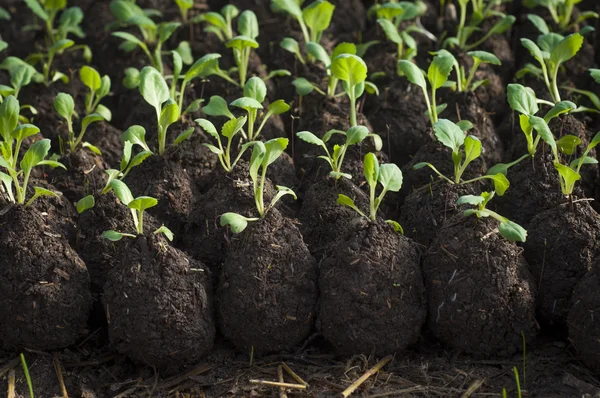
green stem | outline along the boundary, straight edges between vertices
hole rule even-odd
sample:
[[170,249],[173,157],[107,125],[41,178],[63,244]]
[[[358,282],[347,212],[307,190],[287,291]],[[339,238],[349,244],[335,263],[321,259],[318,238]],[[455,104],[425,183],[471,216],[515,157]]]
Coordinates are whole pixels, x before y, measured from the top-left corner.
[[309,42],[310,40],[310,36],[308,32],[307,28],[304,22],[301,18],[299,18],[297,19],[300,25],[305,42],[305,44]]
[[[225,156],[225,161],[227,165],[227,167],[225,168],[228,172],[232,170],[231,163],[230,155],[231,141],[232,141],[231,137],[228,137],[227,146],[226,145]],[[219,141],[219,145],[221,148],[219,149],[223,150],[221,144],[220,139]]]
[[433,128],[433,124],[437,123],[438,119],[437,111],[436,98],[436,89],[432,86],[431,93],[431,108],[432,122],[432,126]]
[[464,6],[460,5],[460,16],[459,25],[457,31],[457,36],[459,43],[460,48],[464,47],[466,43],[465,44],[466,39],[464,39],[464,28],[466,20],[466,5]]
[[566,0],[565,9],[565,13],[562,18],[560,22],[559,26],[561,30],[565,30],[567,27],[571,19],[574,6],[574,0]]
[[143,235],[143,221],[144,211],[138,211],[138,221],[137,230],[138,234]]
[[[356,103],[356,99],[354,94],[350,96],[350,121],[351,127],[353,127],[357,126],[357,120]],[[353,86],[352,91],[354,88]]]
[[159,155],[163,155],[163,154],[165,150],[166,142],[165,143],[166,133],[163,128],[164,127],[159,124],[158,145],[159,143]]
[[469,75],[467,79],[464,87],[465,91],[469,91],[469,88],[477,70],[480,65],[481,61],[475,58],[473,66],[470,71]]
[[[181,86],[179,101],[178,105],[181,112],[183,112],[183,107],[184,97],[186,86],[188,82],[188,80],[186,79],[184,79]],[[174,81],[174,85],[176,84]]]
[[372,184],[371,186],[370,184],[370,218],[372,221],[376,221],[376,215],[375,198],[375,194],[376,184]]
[[258,195],[258,199],[257,206],[261,219],[263,217],[265,212],[264,209],[264,200],[263,196],[264,190],[264,185],[266,177],[266,167],[263,166]]
[[254,125],[256,117],[256,114],[257,110],[255,109],[250,109],[248,112],[248,141],[254,141],[255,137],[254,134]]
[[559,65],[556,65],[553,71],[551,81],[551,93],[554,101],[557,103],[561,101],[559,90],[557,84],[557,77],[558,73]]
[[433,117],[433,113],[434,113],[432,109],[430,100],[426,89],[424,88],[422,88],[427,108],[429,111],[429,117],[432,128],[435,123]]

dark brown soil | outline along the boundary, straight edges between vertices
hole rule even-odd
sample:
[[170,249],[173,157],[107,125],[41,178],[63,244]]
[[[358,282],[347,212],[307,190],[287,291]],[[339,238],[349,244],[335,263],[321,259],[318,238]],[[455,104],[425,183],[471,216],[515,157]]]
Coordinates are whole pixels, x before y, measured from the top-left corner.
[[69,201],[76,202],[85,196],[103,188],[105,184],[105,179],[106,175],[104,171],[106,167],[101,157],[83,148],[74,152],[70,152],[64,156],[59,160],[67,169],[65,170],[61,168],[50,169],[48,179]]
[[587,201],[575,203],[571,208],[571,204],[563,204],[539,213],[532,220],[528,228],[529,236],[527,241],[524,245],[526,257],[533,275],[538,285],[538,294],[537,298],[539,315],[542,320],[552,325],[552,330],[560,333],[560,329],[565,326],[570,307],[573,288],[586,272],[590,270],[596,258],[600,256],[600,218]]
[[162,374],[172,374],[198,362],[213,346],[215,335],[212,298],[208,271],[202,263],[192,260],[182,252],[170,246],[164,238],[154,235],[148,235],[117,242],[120,259],[108,275],[107,281],[104,287],[104,303],[111,345],[119,352],[138,362],[155,367]]
[[24,348],[48,351],[69,347],[86,332],[86,323],[91,302],[89,287],[90,279],[85,265],[61,234],[50,226],[45,215],[34,209],[16,206],[3,209],[0,219],[0,243],[2,255],[0,259],[0,288],[1,316],[4,321],[0,325],[0,345],[7,350],[18,351]]
[[568,328],[570,340],[576,348],[583,362],[596,374],[600,374],[600,332],[595,314],[600,306],[598,293],[600,285],[600,278],[599,274],[600,270],[597,260],[591,270],[583,275],[573,290],[572,299],[572,306],[568,314]]
[[535,318],[535,281],[530,273],[521,248],[501,237],[496,230],[498,222],[490,218],[479,219],[475,216],[467,217],[458,214],[441,228],[437,238],[431,245],[423,260],[423,272],[428,293],[429,309],[428,325],[431,332],[450,348],[480,357],[512,355],[522,349],[523,337],[530,342],[536,335],[538,328]]
[[252,352],[262,354],[289,351],[305,340],[312,330],[315,316],[317,299],[317,265],[303,241],[300,232],[292,221],[282,216],[276,209],[272,209],[262,220],[250,223],[247,229],[238,236],[231,236],[231,244],[223,265],[217,293],[217,319],[220,332],[242,352],[250,354]]
[[300,223],[299,227],[306,243],[313,256],[319,261],[325,253],[326,249],[338,236],[343,235],[350,230],[354,230],[355,220],[361,216],[351,209],[337,204],[338,195],[343,194],[353,199],[358,208],[368,212],[369,206],[369,197],[351,181],[341,177],[339,180],[327,179],[318,182],[311,186],[304,196],[301,210],[298,216]]
[[477,185],[472,184],[464,185],[451,185],[442,180],[438,182],[427,185],[413,191],[407,196],[401,209],[401,214],[400,223],[404,229],[405,235],[418,243],[428,247],[435,239],[439,230],[447,220],[452,218],[456,214],[460,212],[459,206],[455,204],[460,196],[477,194],[476,189]]
[[401,352],[419,339],[421,328],[426,318],[426,307],[425,294],[419,262],[419,255],[413,242],[394,231],[392,227],[382,222],[373,223],[365,220],[362,226],[355,224],[354,228],[338,236],[330,245],[320,267],[319,287],[320,291],[319,329],[323,335],[335,348],[338,353],[345,355],[360,354],[372,354],[382,356]]

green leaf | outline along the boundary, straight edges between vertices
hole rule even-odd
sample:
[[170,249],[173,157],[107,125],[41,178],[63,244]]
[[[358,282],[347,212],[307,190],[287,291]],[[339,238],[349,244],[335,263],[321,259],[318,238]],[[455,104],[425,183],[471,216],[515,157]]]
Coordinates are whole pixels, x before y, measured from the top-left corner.
[[535,130],[541,137],[552,149],[554,156],[557,157],[557,145],[553,135],[548,125],[545,120],[539,117],[533,116],[529,116],[529,122]]
[[296,55],[297,57],[301,59],[301,54],[299,44],[296,40],[290,37],[285,37],[280,43],[280,47],[289,52]]
[[112,35],[126,41],[127,42],[140,47],[144,49],[148,49],[145,43],[133,35],[129,33],[120,31],[117,32],[113,32]]
[[231,138],[237,134],[244,126],[247,120],[247,116],[243,116],[236,119],[231,119],[223,125],[221,133],[224,137]]
[[600,69],[593,69],[593,68],[589,70],[590,74],[595,81],[596,83],[600,84]]
[[265,142],[264,144],[266,151],[266,153],[262,164],[263,168],[268,166],[278,159],[287,147],[289,140],[286,138],[276,138]]
[[468,164],[479,157],[481,154],[481,147],[482,149],[481,141],[477,137],[469,135],[464,139],[465,161],[465,165]]
[[161,115],[162,104],[170,98],[169,88],[164,78],[154,67],[147,66],[142,69],[140,76],[140,81],[139,90],[146,102],[155,108],[158,115]]
[[437,89],[443,86],[446,82],[453,68],[454,57],[448,55],[438,54],[433,59],[428,70],[428,79],[430,83],[431,87]]
[[159,24],[158,23],[157,31],[158,35],[158,39],[160,43],[163,43],[167,41],[175,31],[177,28],[181,26],[181,23],[177,22],[163,22]]
[[331,64],[331,58],[325,49],[319,43],[311,42],[307,42],[306,45],[306,49],[309,54],[322,63],[328,68]]
[[164,225],[163,225],[157,229],[152,233],[156,235],[160,234],[164,235],[169,241],[173,241],[174,237],[174,235],[172,231]]
[[346,134],[346,145],[348,146],[357,144],[362,141],[367,137],[369,133],[368,129],[364,126],[354,126],[349,129]]
[[150,149],[146,143],[145,138],[146,130],[141,126],[137,125],[133,125],[123,132],[121,139],[124,142],[128,141],[135,145],[139,145],[146,151],[150,151]]
[[356,211],[356,212],[364,217],[366,217],[366,215],[361,211],[360,211],[351,198],[347,196],[342,194],[338,194],[338,197],[336,203],[343,206],[348,207]]
[[34,194],[25,205],[25,207],[27,207],[33,203],[36,199],[43,196],[54,197],[58,198],[59,196],[57,193],[52,191],[45,188],[39,187],[35,186],[37,187],[34,187]]
[[180,112],[178,104],[176,102],[169,98],[163,107],[160,115],[159,124],[166,130],[167,127],[179,120],[180,116]]
[[336,59],[339,55],[344,54],[348,54],[357,55],[357,49],[355,44],[353,43],[347,42],[344,42],[337,44],[334,48],[331,54],[331,59]]
[[329,27],[333,14],[335,6],[329,2],[324,0],[316,0],[302,10],[302,16],[305,23],[312,32],[323,32]]
[[548,123],[554,118],[562,114],[568,113],[577,108],[577,107],[573,102],[569,101],[562,101],[553,106],[553,108],[549,111],[548,111],[544,117],[544,120]]
[[250,161],[250,166],[249,173],[254,184],[256,189],[256,184],[258,177],[258,171],[262,164],[264,160],[266,153],[266,148],[264,142],[258,141],[253,147],[253,149]]
[[9,21],[12,19],[10,14],[5,8],[1,7],[0,8],[0,19],[6,20]]
[[208,12],[204,14],[202,14],[203,20],[212,25],[219,28],[219,29],[223,30],[227,29],[227,21],[224,19],[222,15],[216,12]]
[[334,76],[339,79],[346,82],[351,88],[365,81],[367,76],[367,67],[364,61],[356,55],[348,54],[341,54],[332,61],[331,67],[331,71]]
[[589,149],[593,149],[594,148],[599,144],[600,144],[600,132],[598,132],[593,138],[589,145],[588,146]]
[[489,29],[488,34],[502,34],[508,30],[514,23],[517,19],[512,15],[506,15],[501,19],[494,25]]
[[230,103],[231,106],[233,106],[244,109],[244,110],[248,111],[252,109],[263,109],[263,106],[257,101],[253,98],[247,97],[242,97],[238,99],[237,99]]
[[268,80],[271,79],[275,77],[288,77],[292,75],[290,71],[283,69],[276,69],[278,70],[273,70],[269,72],[266,79],[264,80]]
[[230,112],[226,101],[221,97],[217,95],[211,96],[208,104],[201,109],[206,115],[213,116],[224,116],[230,118],[235,118],[235,116]]
[[298,19],[302,19],[303,17],[301,8],[296,0],[271,0],[271,6],[274,11],[284,11],[288,13]]
[[404,235],[404,230],[401,225],[397,222],[393,220],[386,220],[385,222],[393,227],[395,232],[399,233],[403,235]]
[[466,54],[485,63],[495,65],[501,65],[501,63],[500,59],[493,54],[485,51],[471,51]]
[[380,169],[379,163],[375,154],[371,153],[367,153],[364,158],[363,163],[363,173],[366,179],[368,184],[372,187],[376,186],[379,177]]
[[235,213],[230,212],[220,215],[220,226],[229,226],[232,232],[236,234],[243,232],[246,228],[250,219]]
[[528,13],[527,18],[538,30],[541,34],[546,34],[550,33],[550,30],[544,19],[537,15],[533,14],[529,14]]
[[192,53],[191,47],[188,41],[181,41],[175,50],[178,53],[182,60],[185,65],[191,65],[194,61]]
[[92,152],[97,155],[102,156],[102,154],[101,150],[97,147],[93,145],[88,142],[84,142],[80,145],[82,145],[82,148],[86,148],[90,150]]
[[124,234],[113,230],[107,230],[102,233],[101,237],[110,241],[115,242],[120,241],[123,237],[128,236],[132,236],[128,234]]
[[259,26],[258,21],[256,15],[253,11],[247,10],[240,14],[238,21],[238,30],[240,35],[256,39],[259,34]]
[[33,143],[24,155],[20,163],[20,166],[24,173],[30,172],[32,168],[36,166],[45,159],[50,149],[51,144],[49,139],[43,139]]
[[[474,128],[473,124],[470,121],[466,120],[461,120],[457,122],[456,125],[461,128],[462,131],[465,132]],[[438,113],[439,115],[439,112]]]
[[221,58],[221,54],[212,53],[205,55],[196,61],[188,70],[185,75],[185,79],[189,81],[198,77],[205,77],[214,72],[218,67],[219,58]]
[[398,29],[394,23],[387,19],[379,18],[377,22],[383,30],[387,38],[394,43],[402,45],[403,41],[398,31]]
[[30,124],[21,124],[23,125],[19,125],[16,129],[14,129],[12,133],[12,137],[17,140],[21,140],[21,141],[28,137],[38,134],[40,130],[37,126]]
[[510,241],[517,242],[525,242],[527,235],[527,231],[522,227],[518,224],[509,220],[500,223],[499,227],[499,231],[502,236],[506,239]]
[[265,84],[261,78],[257,77],[252,77],[245,83],[243,93],[244,97],[254,98],[257,102],[262,103],[265,98],[267,93],[267,89]]
[[51,160],[42,160],[36,165],[41,166],[48,166],[52,168],[61,168],[66,170],[66,167],[61,163],[57,161]]
[[183,113],[184,115],[193,113],[197,112],[200,108],[201,105],[204,101],[204,99],[196,99],[190,103]]
[[69,121],[71,120],[74,113],[75,104],[73,98],[70,94],[63,93],[59,93],[55,98],[53,104],[56,111],[60,116]]
[[575,183],[581,179],[581,175],[577,172],[569,167],[558,162],[554,162],[554,165],[559,174],[562,181],[561,186],[562,193],[565,195],[570,195],[572,194]]
[[80,79],[91,91],[95,92],[101,88],[102,82],[100,74],[96,70],[91,67],[87,66],[83,66],[80,70]]
[[132,194],[127,185],[123,182],[121,180],[113,179],[110,183],[111,188],[119,200],[125,205],[129,205],[134,199]]
[[177,145],[182,142],[190,138],[193,133],[195,130],[195,128],[193,127],[189,127],[186,129],[178,135],[174,141],[174,145]]
[[391,163],[386,163],[388,164],[383,164],[379,167],[378,180],[380,182],[384,189],[389,190],[387,191],[397,192],[401,189],[403,181],[403,176],[401,171],[399,167],[395,164]]
[[123,80],[123,84],[126,88],[130,89],[134,89],[138,87],[140,84],[141,79],[140,77],[140,73],[138,69],[129,67],[131,68],[127,68],[125,72],[125,76]]
[[570,156],[576,152],[577,148],[581,143],[581,140],[577,137],[573,135],[563,135],[556,143],[560,152]]
[[377,86],[371,82],[367,81],[365,81],[365,92],[366,90],[368,94],[379,96],[379,90]]
[[314,89],[313,85],[305,78],[301,77],[293,80],[292,83],[295,87],[296,89],[296,93],[300,96],[305,96],[311,93]]
[[131,201],[127,204],[128,208],[136,210],[141,213],[142,212],[157,205],[158,203],[158,199],[146,196],[140,196]]
[[491,179],[493,181],[495,190],[499,196],[503,196],[506,191],[509,187],[510,183],[506,176],[502,173],[497,173],[499,174],[489,175],[487,178]]
[[131,161],[128,166],[129,168],[130,169],[139,165],[142,164],[145,159],[152,155],[152,152],[148,151],[142,151],[134,156],[134,157]]
[[539,36],[537,40],[538,45],[542,51],[544,56],[544,59],[549,60],[550,54],[555,47],[564,39],[564,36],[557,33],[551,32],[551,33]]
[[201,119],[196,119],[195,122],[199,124],[203,131],[215,138],[215,139],[220,140],[220,138],[216,128],[213,123],[206,119],[200,118]]
[[462,205],[467,204],[477,206],[483,203],[485,199],[481,196],[477,195],[466,195],[459,197],[459,198],[456,203],[458,205]]
[[295,134],[300,139],[308,143],[321,146],[324,147],[325,145],[323,141],[324,140],[322,140],[312,133],[308,131],[302,131]]
[[93,208],[95,205],[95,199],[93,195],[88,195],[78,201],[76,205],[76,209],[79,215],[80,214],[81,214],[87,210]]
[[18,126],[20,108],[19,101],[12,95],[4,99],[4,100],[0,105],[0,134],[5,142],[10,142],[11,133]]
[[584,157],[575,159],[569,164],[569,168],[576,170],[579,165],[580,161],[582,165],[593,164],[598,164],[598,160],[594,158],[587,156]]
[[99,97],[104,97],[109,94],[111,86],[111,81],[109,76],[106,75],[101,78],[101,83],[97,93]]
[[581,47],[583,43],[583,37],[579,33],[575,33],[566,37],[560,42],[552,49],[550,57],[550,61],[556,65],[559,65],[575,56]]
[[90,124],[100,121],[104,121],[104,117],[101,115],[97,113],[93,113],[84,117],[82,121],[82,131],[86,131]]
[[441,143],[449,148],[454,152],[457,153],[463,144],[465,139],[465,135],[462,129],[454,123],[449,120],[445,119],[440,119],[434,125],[434,133],[436,137]]
[[250,37],[244,36],[236,36],[227,42],[226,45],[227,48],[233,48],[241,51],[246,48],[253,48],[255,49],[259,47],[259,43]]
[[529,39],[525,38],[521,38],[521,43],[540,64],[544,64],[544,57],[542,52],[538,46],[532,41]]
[[31,10],[35,15],[44,21],[48,21],[49,20],[49,16],[48,15],[42,7],[39,1],[37,0],[23,0],[26,4]]
[[290,107],[284,100],[280,99],[275,101],[269,105],[269,107],[268,112],[272,114],[273,115],[279,115],[289,111]]

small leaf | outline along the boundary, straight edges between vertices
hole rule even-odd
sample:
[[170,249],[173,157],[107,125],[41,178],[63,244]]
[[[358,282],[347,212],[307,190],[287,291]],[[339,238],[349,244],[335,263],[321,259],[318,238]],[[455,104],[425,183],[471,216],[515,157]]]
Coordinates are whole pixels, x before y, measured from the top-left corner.
[[316,59],[322,63],[328,68],[331,64],[331,59],[329,55],[325,49],[318,43],[312,42],[308,42],[306,45],[307,52]]
[[157,229],[152,233],[156,235],[160,234],[164,235],[169,241],[173,241],[174,237],[174,235],[172,231],[164,225],[163,225]]
[[231,138],[241,130],[244,126],[246,124],[247,118],[245,115],[236,119],[231,119],[223,125],[221,133],[224,137]]
[[366,179],[368,184],[372,187],[376,186],[379,176],[379,171],[380,167],[376,156],[372,153],[367,153],[364,158],[363,163],[363,173]]
[[404,231],[401,225],[397,222],[393,220],[386,220],[385,222],[393,227],[395,232],[399,233],[403,235],[404,235]]
[[378,18],[377,22],[383,30],[387,38],[394,43],[399,44],[403,43],[402,39],[395,24],[389,20],[381,18]]
[[170,96],[169,89],[164,78],[154,67],[147,66],[142,69],[140,76],[140,81],[139,90],[145,100],[148,103],[156,109],[157,114],[161,113],[162,104],[168,100]]
[[349,87],[353,87],[365,81],[367,76],[367,67],[364,61],[356,55],[348,54],[341,54],[332,61],[331,68],[332,74],[339,79],[346,82]]
[[561,63],[565,62],[574,57],[581,47],[583,43],[583,37],[579,33],[575,33],[566,37],[561,41],[552,49],[550,57],[550,61],[556,65],[560,65]]
[[505,174],[500,173],[493,175],[489,175],[488,178],[489,178],[493,181],[495,190],[499,196],[503,196],[506,191],[509,187],[510,183]]
[[544,19],[537,15],[533,14],[529,14],[528,13],[527,18],[538,30],[541,34],[546,34],[550,33],[550,30]]
[[138,87],[140,84],[141,79],[140,78],[140,73],[138,69],[129,67],[131,68],[127,68],[125,72],[125,76],[123,80],[123,84],[126,88],[130,89],[134,89]]
[[36,126],[29,124],[23,124],[14,129],[12,133],[12,137],[17,140],[24,140],[24,139],[37,134],[40,132],[40,129]]
[[200,106],[204,101],[204,99],[196,99],[190,103],[183,113],[184,115],[193,113],[197,112],[200,108]]
[[249,219],[236,213],[229,212],[221,215],[220,218],[220,226],[229,226],[232,232],[236,234],[243,232],[246,228],[248,224]]
[[269,110],[267,111],[273,115],[279,115],[289,111],[290,107],[284,100],[280,99],[275,101],[269,105]]
[[313,85],[306,79],[302,77],[293,80],[292,83],[295,87],[296,89],[296,93],[300,96],[305,96],[311,93],[314,89]]
[[567,155],[572,155],[576,152],[577,148],[581,143],[581,140],[577,137],[573,135],[564,135],[557,141],[556,141],[559,151]]
[[106,121],[110,122],[112,119],[112,113],[108,108],[101,104],[100,104],[96,107],[95,112],[96,113],[97,113],[103,117]]
[[67,120],[71,120],[74,113],[74,109],[75,107],[73,97],[69,94],[63,93],[59,93],[55,98],[53,102],[54,108],[58,114],[62,117]]
[[324,32],[329,26],[334,12],[335,6],[329,2],[324,0],[318,0],[314,1],[302,10],[302,17],[305,23],[312,32]]
[[346,134],[346,145],[348,146],[357,144],[363,141],[367,137],[369,133],[368,129],[364,126],[354,126],[349,129]]
[[384,188],[388,190],[388,191],[397,192],[401,189],[403,181],[403,176],[401,171],[399,167],[395,164],[391,163],[387,163],[382,165],[379,167],[378,180]]
[[136,198],[126,205],[131,209],[137,210],[138,212],[142,212],[157,205],[158,203],[158,199],[146,196],[141,196]]
[[509,220],[500,223],[499,227],[499,231],[501,235],[506,239],[510,241],[517,242],[525,242],[527,235],[527,231],[522,227],[518,224]]
[[86,131],[90,124],[101,121],[104,121],[104,117],[101,115],[97,113],[91,113],[83,118],[82,123],[82,131]]
[[213,123],[206,119],[200,118],[201,119],[196,119],[195,122],[199,124],[203,131],[215,138],[215,139],[220,140],[220,138],[216,128]]
[[166,130],[167,127],[179,120],[180,116],[180,112],[178,104],[176,102],[169,98],[163,107],[160,115],[159,124]]
[[94,207],[95,205],[95,199],[93,195],[89,195],[77,201],[76,208],[78,214],[82,214],[85,211]]
[[356,212],[364,217],[366,217],[366,215],[361,211],[360,211],[351,198],[347,196],[342,194],[338,194],[338,197],[336,203],[343,206],[348,207],[356,211]]
[[430,84],[433,88],[437,89],[443,86],[446,82],[453,68],[454,62],[454,57],[447,55],[439,54],[434,57],[430,66],[427,73]]
[[130,190],[126,184],[120,180],[116,179],[110,180],[110,186],[117,197],[124,205],[128,205],[130,203],[134,200],[133,196]]
[[238,21],[238,30],[240,35],[256,39],[259,34],[259,26],[258,21],[256,15],[253,11],[247,10],[240,14]]
[[150,151],[150,149],[146,143],[145,138],[146,130],[142,126],[136,125],[132,125],[123,133],[121,139],[123,142],[130,141],[132,144],[141,146],[145,151]]
[[481,155],[481,151],[482,145],[480,140],[477,137],[469,135],[464,139],[465,161],[465,165],[470,163]]
[[512,109],[522,114],[530,116],[534,115],[538,112],[539,108],[537,104],[537,99],[534,92],[529,88],[527,88],[519,84],[509,84],[507,94],[508,102]]
[[484,51],[471,51],[467,53],[467,54],[472,57],[477,59],[485,63],[495,65],[501,65],[501,61],[494,54]]
[[45,159],[50,149],[51,144],[49,139],[43,139],[34,143],[33,143],[24,155],[20,163],[21,169],[26,173],[30,172],[32,168],[36,166]]
[[544,119],[534,116],[529,117],[529,122],[535,130],[542,138],[552,149],[554,156],[557,157],[557,145],[553,135]]
[[230,112],[226,101],[220,96],[214,95],[213,97],[212,95],[208,104],[201,109],[206,115],[211,116],[224,116],[230,118],[235,118],[235,116]]
[[230,105],[244,109],[248,111],[252,109],[263,109],[263,107],[259,102],[252,98],[248,97],[242,97],[237,99],[230,103]]
[[[461,120],[456,123],[456,124],[459,128],[460,127],[463,132],[467,132],[469,130],[473,129],[474,126],[473,125],[470,121],[466,120]],[[439,112],[438,113],[439,115]]]
[[550,120],[558,116],[572,111],[578,107],[571,101],[561,101],[553,106],[553,108],[549,111],[548,111],[544,117],[544,120],[549,124]]
[[283,152],[287,147],[289,140],[286,138],[276,138],[265,142],[264,144],[266,151],[264,159],[262,164],[263,168],[271,164],[280,157]]
[[477,206],[483,203],[485,199],[481,196],[477,195],[464,195],[459,198],[456,203],[458,205],[468,204]]
[[110,241],[115,242],[119,241],[126,235],[119,232],[112,230],[107,230],[102,233],[101,237]]
[[82,148],[84,148],[88,149],[93,153],[97,155],[102,156],[102,154],[101,150],[97,147],[93,145],[88,142],[84,142],[80,145],[82,145]]
[[186,129],[178,135],[174,141],[174,145],[177,145],[186,140],[190,138],[193,133],[194,133],[195,129],[194,127],[189,127]]
[[297,133],[296,132],[296,136],[302,140],[308,143],[321,146],[325,146],[324,142],[322,140],[312,133],[307,131],[302,131]]
[[262,103],[265,98],[267,93],[267,89],[265,83],[258,77],[252,77],[245,83],[243,93],[244,97],[248,97],[256,100],[257,102]]
[[449,120],[445,119],[440,119],[434,125],[434,132],[437,139],[444,145],[451,149],[456,153],[463,144],[465,139],[464,133],[462,129],[454,123]]

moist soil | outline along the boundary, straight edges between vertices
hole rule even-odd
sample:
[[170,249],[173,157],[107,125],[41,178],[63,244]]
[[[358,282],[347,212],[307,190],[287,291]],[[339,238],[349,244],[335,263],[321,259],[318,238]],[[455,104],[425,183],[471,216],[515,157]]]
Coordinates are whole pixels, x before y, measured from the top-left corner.
[[219,330],[240,352],[260,354],[289,351],[304,341],[312,331],[316,312],[317,294],[317,264],[304,243],[300,232],[293,222],[281,215],[277,209],[271,209],[263,219],[249,224],[246,230],[239,235],[231,237],[231,244],[222,267],[217,293],[217,319]]
[[568,315],[571,305],[571,298],[574,287],[593,266],[594,262],[600,255],[600,218],[587,201],[580,201],[573,204],[569,203],[562,204],[540,213],[533,218],[528,228],[528,238],[524,245],[526,257],[531,271],[538,285],[537,299],[539,319],[551,325],[552,329],[558,334],[566,332],[565,328]]
[[84,148],[80,148],[74,152],[70,152],[58,160],[66,167],[66,170],[61,168],[51,169],[48,174],[48,179],[56,188],[60,192],[71,202],[76,202],[87,195],[102,189],[105,184],[105,169],[107,168],[102,158]]
[[172,247],[163,237],[152,234],[117,242],[119,255],[118,266],[112,268],[105,285],[103,301],[107,320],[110,343],[117,351],[138,362],[154,367],[164,375],[176,374],[187,366],[197,363],[213,346],[215,335],[215,330],[210,279],[207,268],[201,263],[191,259],[184,253]]
[[18,351],[26,348],[45,351],[58,350],[71,346],[82,336],[87,334],[86,325],[91,303],[89,274],[84,263],[60,233],[53,228],[46,215],[33,208],[15,206],[4,208],[0,217],[0,244],[2,255],[0,259],[0,298],[1,306],[0,315],[4,321],[0,325],[0,344],[4,350]]
[[319,286],[320,302],[318,327],[324,338],[334,346],[336,351],[341,354],[362,353],[366,355],[384,356],[402,351],[418,340],[426,315],[425,294],[416,245],[409,239],[399,234],[383,220],[375,223],[366,221],[360,225],[356,225],[328,246],[327,254],[320,264]]
[[490,218],[465,217],[459,215],[445,223],[423,259],[423,273],[428,295],[428,327],[431,333],[446,345],[454,349],[477,357],[510,356],[522,349],[524,339],[530,342],[538,332],[535,314],[536,283],[529,270],[521,248],[501,237],[497,231],[498,222]]

